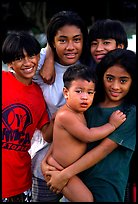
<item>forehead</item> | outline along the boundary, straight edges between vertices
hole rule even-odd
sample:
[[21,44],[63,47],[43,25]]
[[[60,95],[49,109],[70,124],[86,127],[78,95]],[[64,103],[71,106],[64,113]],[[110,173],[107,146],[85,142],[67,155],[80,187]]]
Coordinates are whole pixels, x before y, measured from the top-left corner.
[[112,75],[118,77],[124,77],[122,76],[127,77],[131,77],[129,73],[127,72],[125,68],[121,66],[116,64],[116,65],[110,67],[106,70],[105,75]]
[[76,79],[72,81],[71,85],[75,87],[84,87],[88,88],[86,87],[93,88],[95,87],[95,83],[92,81],[90,81],[90,82],[84,79]]
[[112,38],[98,38],[92,41],[102,42],[107,41],[107,40],[114,43],[115,41],[116,43],[116,40]]
[[81,28],[76,27],[78,26],[72,25],[66,25],[58,29],[58,30],[56,34],[58,36],[62,35],[63,36],[69,36],[82,35],[82,33],[80,29]]

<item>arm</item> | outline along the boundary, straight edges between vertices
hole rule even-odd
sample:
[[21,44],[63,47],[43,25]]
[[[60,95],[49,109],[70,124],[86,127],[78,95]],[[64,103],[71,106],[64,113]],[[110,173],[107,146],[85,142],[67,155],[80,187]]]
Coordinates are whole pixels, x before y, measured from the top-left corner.
[[51,47],[50,48],[49,44],[47,44],[46,49],[46,57],[43,65],[42,68],[41,67],[39,74],[40,72],[40,75],[45,83],[50,84],[54,83],[55,79],[55,75],[54,62],[54,57]]
[[54,189],[53,191],[56,192],[60,192],[67,183],[70,178],[75,175],[93,166],[99,162],[103,159],[115,149],[118,147],[118,144],[107,138],[105,138],[99,145],[88,152],[79,159],[74,163],[64,169],[65,170],[59,171],[52,171],[48,169],[47,168],[46,175],[51,176],[51,177],[47,184],[50,188],[51,190]]
[[49,123],[47,123],[41,128],[43,129],[41,129],[44,140],[51,143],[53,139],[53,129],[55,117],[57,112],[53,113],[53,114]]
[[[62,114],[58,114],[58,117],[56,121],[62,128],[66,129],[67,132],[71,135],[80,140],[84,142],[91,142],[99,140],[104,138],[110,134],[126,120],[126,116],[122,112],[118,110],[118,111],[113,112],[111,116],[110,117],[109,122],[104,125],[98,127],[90,128],[90,129],[83,123],[77,118],[75,113],[69,111],[67,112],[62,112]],[[78,127],[80,128],[77,128]]]
[[45,124],[42,128],[43,129],[41,129],[44,140],[48,142],[52,142],[53,136],[53,128],[54,120],[52,119],[51,118],[50,122]]

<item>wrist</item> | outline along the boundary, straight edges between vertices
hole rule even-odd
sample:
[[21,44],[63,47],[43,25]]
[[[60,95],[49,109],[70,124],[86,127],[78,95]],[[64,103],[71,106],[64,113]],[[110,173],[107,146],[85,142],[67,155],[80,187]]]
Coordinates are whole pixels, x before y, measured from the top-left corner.
[[116,127],[116,126],[110,122],[109,123],[115,131]]

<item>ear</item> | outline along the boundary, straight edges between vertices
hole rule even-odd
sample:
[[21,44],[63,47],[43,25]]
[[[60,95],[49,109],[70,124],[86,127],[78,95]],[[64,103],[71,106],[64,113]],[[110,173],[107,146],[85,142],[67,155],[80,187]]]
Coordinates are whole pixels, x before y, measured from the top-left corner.
[[12,67],[12,62],[7,64],[8,68],[12,69],[13,65]]
[[117,48],[119,48],[124,49],[124,45],[122,44],[118,44]]
[[55,49],[55,42],[53,42],[53,46]]
[[65,87],[63,87],[63,94],[65,99],[68,99],[69,92],[67,88]]

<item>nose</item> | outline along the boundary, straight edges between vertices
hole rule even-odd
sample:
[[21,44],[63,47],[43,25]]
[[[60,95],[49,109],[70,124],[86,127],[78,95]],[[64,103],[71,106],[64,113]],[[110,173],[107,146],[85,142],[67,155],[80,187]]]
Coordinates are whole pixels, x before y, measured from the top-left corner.
[[24,64],[30,64],[31,62],[31,61],[30,57],[25,57],[24,60]]
[[117,90],[119,89],[119,83],[116,79],[112,84],[112,89]]
[[69,41],[66,48],[68,50],[73,50],[74,49],[74,45],[72,41]]
[[96,50],[99,51],[103,50],[104,48],[104,47],[103,43],[99,42],[101,43],[97,43],[97,47]]
[[84,92],[81,94],[81,98],[87,100],[88,98],[88,94]]

